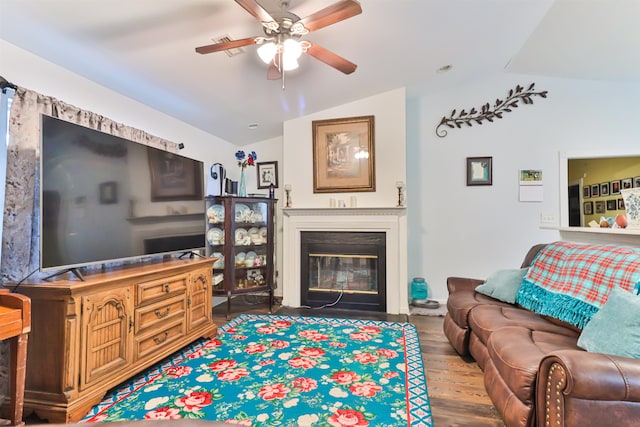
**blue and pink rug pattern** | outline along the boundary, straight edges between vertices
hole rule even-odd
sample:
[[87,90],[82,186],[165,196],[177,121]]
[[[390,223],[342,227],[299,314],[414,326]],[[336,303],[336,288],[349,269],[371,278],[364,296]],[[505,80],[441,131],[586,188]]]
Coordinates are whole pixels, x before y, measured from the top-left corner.
[[433,427],[432,418],[418,334],[414,325],[407,323],[332,318],[271,315],[241,315],[219,329],[218,338],[211,340],[201,340],[177,353],[112,392],[86,416],[82,422],[107,422],[133,420],[184,419],[200,419],[252,426],[273,426],[396,427]]

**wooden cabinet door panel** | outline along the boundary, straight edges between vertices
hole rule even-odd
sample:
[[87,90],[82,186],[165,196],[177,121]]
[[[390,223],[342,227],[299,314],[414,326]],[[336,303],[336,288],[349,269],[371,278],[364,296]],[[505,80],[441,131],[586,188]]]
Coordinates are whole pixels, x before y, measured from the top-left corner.
[[211,299],[211,279],[212,274],[211,269],[201,269],[192,273],[190,283],[188,297],[188,330],[190,331],[201,325],[211,323],[211,312],[212,308]]
[[96,293],[82,297],[82,334],[84,343],[81,354],[81,389],[111,374],[115,371],[125,368],[132,363],[130,324],[132,320],[131,293],[131,287],[126,287]]

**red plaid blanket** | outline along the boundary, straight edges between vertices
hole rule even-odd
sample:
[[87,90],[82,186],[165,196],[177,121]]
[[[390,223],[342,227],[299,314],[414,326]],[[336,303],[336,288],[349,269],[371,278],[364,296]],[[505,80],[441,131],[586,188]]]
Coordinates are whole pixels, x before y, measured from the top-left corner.
[[631,292],[640,280],[640,249],[621,245],[583,244],[568,242],[555,242],[545,246],[538,254],[524,279],[516,300],[521,305],[538,313],[556,318],[583,327],[593,314],[605,303],[612,288],[618,287]]

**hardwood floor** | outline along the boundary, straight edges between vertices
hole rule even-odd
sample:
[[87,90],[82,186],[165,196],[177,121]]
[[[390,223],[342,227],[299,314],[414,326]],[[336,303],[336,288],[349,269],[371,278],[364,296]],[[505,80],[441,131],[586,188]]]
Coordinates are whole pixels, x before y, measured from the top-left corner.
[[[495,409],[484,389],[482,372],[474,361],[461,358],[450,345],[443,332],[443,317],[427,316],[388,315],[383,313],[359,312],[351,310],[318,310],[290,309],[278,306],[273,308],[276,314],[340,317],[401,322],[410,322],[417,327],[421,344],[423,360],[426,372],[429,397],[431,402],[435,427],[454,427],[458,426],[473,427],[503,427],[504,423]],[[240,298],[236,297],[232,303],[231,319],[242,313],[266,314],[268,309],[261,299]],[[214,320],[218,325],[226,324],[226,303],[213,308]]]

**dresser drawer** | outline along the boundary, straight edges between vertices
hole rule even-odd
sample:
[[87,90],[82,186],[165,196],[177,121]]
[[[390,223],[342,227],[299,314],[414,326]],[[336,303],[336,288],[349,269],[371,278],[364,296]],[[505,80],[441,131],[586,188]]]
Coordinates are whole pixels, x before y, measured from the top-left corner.
[[174,276],[141,283],[138,283],[136,287],[136,306],[137,306],[163,298],[164,298],[171,294],[182,293],[186,292],[188,280],[188,275],[177,275],[179,276]]
[[175,341],[180,339],[186,335],[186,324],[182,319],[178,319],[170,323],[148,333],[143,334],[139,337],[135,337],[135,343],[134,356],[136,360],[143,359],[157,351],[161,351],[168,345]]
[[184,293],[154,303],[143,306],[135,310],[135,326],[134,331],[136,335],[143,331],[155,327],[160,324],[172,322],[175,318],[185,319],[186,313],[186,296]]

